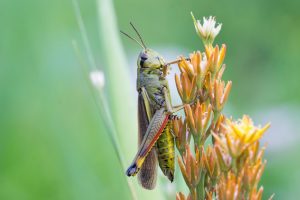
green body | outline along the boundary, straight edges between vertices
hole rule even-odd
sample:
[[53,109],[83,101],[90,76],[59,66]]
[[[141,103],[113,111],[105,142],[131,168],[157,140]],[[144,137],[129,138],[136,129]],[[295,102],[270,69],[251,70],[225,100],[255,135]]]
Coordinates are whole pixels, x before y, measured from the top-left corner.
[[[140,53],[138,61],[137,88],[138,92],[141,87],[145,88],[149,97],[150,101],[149,101],[151,109],[152,117],[157,110],[166,107],[166,101],[171,102],[168,83],[165,76],[163,72],[163,67],[165,63],[164,59],[156,52],[150,49],[146,49],[146,50]],[[174,144],[174,138],[172,132],[172,122],[173,121],[169,120],[161,135],[158,139],[156,143],[156,148],[159,165],[163,173],[172,181],[174,176],[174,159],[175,155]],[[163,91],[163,87],[167,88],[168,95],[166,100]],[[147,59],[143,61],[142,58],[147,56]]]
[[170,181],[173,181],[174,175],[174,159],[175,155],[174,144],[174,138],[172,132],[172,120],[170,120],[170,114],[167,110],[167,104],[171,105],[171,102],[168,83],[163,72],[165,65],[163,58],[156,52],[150,49],[145,49],[140,54],[137,61],[138,66],[137,75],[137,90],[139,94],[138,104],[139,104],[138,116],[139,120],[139,150],[132,164],[127,171],[127,176],[133,176],[139,172],[139,181],[144,188],[149,189],[153,189],[156,181],[156,173],[157,159],[162,172],[166,175]]
[[174,145],[174,139],[172,129],[172,122],[170,119],[162,134],[159,138],[156,144],[157,152],[158,150],[158,157],[159,165],[164,174],[168,177],[170,181],[173,181],[174,177],[174,168],[175,170],[174,163],[175,152]]

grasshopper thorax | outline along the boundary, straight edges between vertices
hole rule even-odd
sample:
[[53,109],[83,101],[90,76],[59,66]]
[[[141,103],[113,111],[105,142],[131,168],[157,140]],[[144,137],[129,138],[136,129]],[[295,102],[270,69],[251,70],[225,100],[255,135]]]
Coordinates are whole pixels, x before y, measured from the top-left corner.
[[151,49],[145,48],[147,49],[142,50],[139,55],[137,61],[138,68],[143,69],[147,68],[154,69],[158,69],[163,68],[161,67],[165,65],[165,62],[161,55],[159,54],[155,51]]

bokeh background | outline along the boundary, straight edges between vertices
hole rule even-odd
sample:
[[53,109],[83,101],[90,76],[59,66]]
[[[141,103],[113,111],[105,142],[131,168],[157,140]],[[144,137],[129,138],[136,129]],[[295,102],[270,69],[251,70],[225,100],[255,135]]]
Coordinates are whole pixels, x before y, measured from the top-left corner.
[[[147,45],[159,51],[169,61],[180,55],[186,55],[195,50],[204,50],[201,42],[195,33],[190,14],[191,10],[197,18],[212,15],[217,17],[217,21],[223,23],[222,31],[215,41],[219,44],[226,43],[228,49],[225,61],[227,67],[225,78],[233,81],[233,87],[225,112],[236,119],[248,113],[257,124],[272,123],[272,127],[264,136],[263,143],[267,144],[266,158],[268,162],[261,183],[265,187],[264,200],[275,192],[275,199],[297,199],[300,194],[299,125],[300,97],[299,68],[300,60],[299,52],[300,38],[300,1],[295,0],[281,1],[267,0],[237,1],[163,0],[142,1],[134,0],[119,1],[101,0],[78,0],[79,5],[90,45],[91,53],[86,50],[86,42],[78,25],[79,20],[74,4],[71,0],[56,0],[48,1],[32,0],[22,1],[0,0],[0,7],[0,161],[0,199],[6,200],[59,199],[131,199],[124,172],[115,152],[109,136],[112,131],[107,128],[106,119],[99,110],[103,110],[95,98],[80,63],[86,63],[90,70],[94,59],[95,65],[105,73],[106,84],[102,92],[107,99],[125,164],[129,164],[136,150],[136,94],[135,90],[136,60],[140,47],[118,33],[120,29],[134,35],[129,25],[130,20],[138,27]],[[130,179],[134,186],[139,199],[175,199],[172,195],[177,187],[182,190],[187,189],[179,183],[182,178],[178,175],[176,188],[161,177],[156,190],[149,192],[138,187],[135,179]],[[172,76],[169,84],[174,86]],[[174,102],[179,102],[175,93]],[[74,43],[78,48],[74,52]]]

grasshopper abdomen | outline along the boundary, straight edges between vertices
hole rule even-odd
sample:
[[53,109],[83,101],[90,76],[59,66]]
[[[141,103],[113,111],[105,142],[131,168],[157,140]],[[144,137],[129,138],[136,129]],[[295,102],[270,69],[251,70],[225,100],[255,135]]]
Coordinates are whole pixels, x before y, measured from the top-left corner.
[[158,157],[159,165],[162,171],[168,178],[171,182],[173,182],[174,176],[174,169],[175,171],[174,164],[175,152],[174,143],[174,139],[172,131],[172,122],[170,119],[169,121],[160,137],[157,142],[156,145],[158,154],[157,152]]

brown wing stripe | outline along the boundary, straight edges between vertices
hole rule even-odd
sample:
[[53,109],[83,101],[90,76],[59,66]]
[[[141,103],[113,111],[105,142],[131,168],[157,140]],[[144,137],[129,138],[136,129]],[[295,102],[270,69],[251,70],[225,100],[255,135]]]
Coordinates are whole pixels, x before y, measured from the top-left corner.
[[162,124],[159,129],[156,133],[154,137],[148,146],[145,150],[141,152],[141,156],[143,156],[149,152],[154,145],[155,143],[158,139],[164,129],[168,122],[168,116],[167,114]]
[[147,155],[151,150],[163,131],[168,122],[169,118],[169,114],[166,113],[164,108],[160,108],[162,109],[156,111],[149,125],[138,152],[130,167],[127,170],[126,174],[129,176],[135,175],[138,172],[142,165]]

